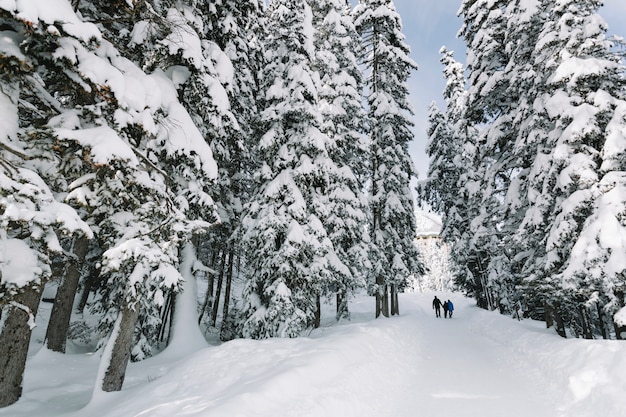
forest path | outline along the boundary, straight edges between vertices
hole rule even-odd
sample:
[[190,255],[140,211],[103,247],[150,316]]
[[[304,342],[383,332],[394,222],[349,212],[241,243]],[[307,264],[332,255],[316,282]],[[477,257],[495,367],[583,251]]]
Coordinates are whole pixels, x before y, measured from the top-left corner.
[[23,398],[13,406],[0,409],[0,416],[17,417],[403,417],[596,417],[599,402],[608,415],[625,415],[622,373],[608,374],[610,369],[624,369],[626,358],[622,344],[560,339],[540,323],[527,320],[520,322],[475,307],[473,301],[456,294],[438,293],[439,298],[451,298],[455,305],[454,319],[435,318],[431,305],[433,294],[400,294],[400,316],[373,319],[373,298],[362,294],[350,302],[351,321],[335,323],[332,303],[323,305],[323,325],[308,336],[292,339],[245,340],[239,339],[190,352],[181,349],[179,356],[161,354],[129,366],[122,392],[100,393],[90,402],[100,354],[78,353],[63,355],[43,350],[32,357],[27,364]]
[[509,417],[553,417],[559,415],[549,384],[536,368],[524,366],[527,362],[516,356],[509,347],[489,337],[489,331],[481,323],[481,315],[486,313],[474,305],[472,301],[453,294],[439,294],[439,298],[452,299],[456,307],[452,318],[440,318],[436,318],[432,305],[433,294],[414,294],[403,298],[408,329],[415,333],[418,378],[415,382],[414,391],[415,404],[419,409],[415,415],[434,416],[448,415],[457,417],[468,416],[494,417],[505,415]]

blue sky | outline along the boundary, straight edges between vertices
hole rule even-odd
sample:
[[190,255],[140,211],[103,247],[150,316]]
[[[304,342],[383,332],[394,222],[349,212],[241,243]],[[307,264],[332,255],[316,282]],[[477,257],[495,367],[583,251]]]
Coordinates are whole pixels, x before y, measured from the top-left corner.
[[[461,21],[456,15],[463,0],[395,0],[396,8],[402,19],[404,33],[411,48],[411,57],[420,67],[409,80],[410,97],[415,113],[415,137],[410,149],[420,179],[425,178],[428,170],[428,159],[425,154],[427,123],[427,108],[432,101],[436,101],[442,109],[441,96],[444,86],[439,51],[443,45],[455,52],[455,58],[464,64],[465,58],[464,44],[456,36],[461,26]],[[626,0],[604,0],[605,5],[599,12],[608,23],[610,33],[626,37]]]

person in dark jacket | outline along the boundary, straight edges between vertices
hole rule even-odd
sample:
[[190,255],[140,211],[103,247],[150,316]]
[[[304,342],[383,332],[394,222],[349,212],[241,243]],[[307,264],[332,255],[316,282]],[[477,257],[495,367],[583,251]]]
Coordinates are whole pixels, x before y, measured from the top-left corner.
[[454,306],[452,302],[448,299],[447,301],[448,311],[449,317],[452,318],[453,310],[454,310]]
[[443,303],[444,317],[445,318],[449,317],[448,316],[448,314],[449,308],[448,301],[446,301]]
[[441,307],[442,305],[441,300],[438,299],[437,296],[435,296],[432,305],[433,303],[433,309],[435,309],[436,317],[440,318],[441,314],[440,313]]

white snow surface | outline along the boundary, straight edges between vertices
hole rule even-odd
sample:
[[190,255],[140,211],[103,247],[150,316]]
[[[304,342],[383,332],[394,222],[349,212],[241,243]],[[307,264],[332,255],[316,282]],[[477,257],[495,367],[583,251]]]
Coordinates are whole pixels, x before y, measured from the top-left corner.
[[[296,339],[236,340],[221,344],[195,345],[196,349],[181,348],[177,353],[172,349],[145,361],[130,364],[122,392],[92,394],[100,354],[81,353],[75,344],[69,343],[70,354],[62,355],[41,348],[42,326],[36,327],[25,377],[23,397],[14,405],[0,409],[0,416],[92,417],[255,416],[321,416],[325,417],[374,416],[406,417],[445,415],[457,417],[556,417],[626,416],[626,350],[622,341],[562,339],[541,323],[529,320],[519,321],[475,307],[473,301],[454,293],[437,293],[440,298],[454,300],[455,310],[453,319],[436,318],[431,307],[432,293],[400,294],[401,316],[373,319],[374,299],[362,295],[351,303],[352,321],[339,323],[334,321],[331,305],[325,305],[321,328],[304,337]],[[38,321],[49,312],[50,304],[43,303]]]

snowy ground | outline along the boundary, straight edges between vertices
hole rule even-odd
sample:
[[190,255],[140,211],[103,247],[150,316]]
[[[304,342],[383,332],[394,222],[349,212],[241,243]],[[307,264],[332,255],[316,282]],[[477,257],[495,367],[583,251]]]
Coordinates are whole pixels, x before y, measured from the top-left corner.
[[626,416],[626,342],[571,340],[562,339],[539,323],[527,320],[520,322],[475,308],[473,302],[455,294],[438,294],[455,301],[454,319],[436,319],[430,307],[433,294],[403,294],[400,299],[401,317],[372,320],[373,299],[366,297],[357,299],[351,306],[353,315],[351,323],[336,325],[329,314],[324,326],[306,338],[257,341],[239,340],[201,349],[182,357],[173,352],[130,365],[123,391],[91,398],[99,357],[89,354],[61,355],[42,350],[34,353],[28,361],[23,398],[14,405],[0,410],[0,416],[21,417],[170,417],[174,416],[251,417],[319,416],[324,417],[403,416],[503,417],[583,417]]

